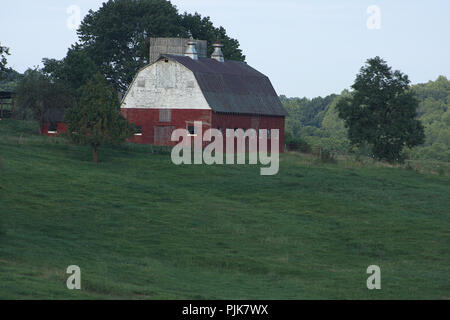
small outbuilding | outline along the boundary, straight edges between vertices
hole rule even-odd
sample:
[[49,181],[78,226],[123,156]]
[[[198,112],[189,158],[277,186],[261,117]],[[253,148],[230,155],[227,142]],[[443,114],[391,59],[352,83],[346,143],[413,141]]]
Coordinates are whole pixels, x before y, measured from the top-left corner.
[[45,112],[43,116],[43,120],[41,128],[41,134],[48,136],[56,136],[61,133],[66,132],[66,125],[64,122],[64,110],[56,108],[50,108]]

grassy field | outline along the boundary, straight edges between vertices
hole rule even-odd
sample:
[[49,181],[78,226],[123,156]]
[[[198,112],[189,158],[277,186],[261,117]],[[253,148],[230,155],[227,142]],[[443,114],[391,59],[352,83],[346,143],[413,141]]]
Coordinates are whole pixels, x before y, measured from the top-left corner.
[[[0,122],[0,298],[5,299],[342,299],[450,299],[450,179],[446,174],[428,174],[405,168],[392,168],[374,164],[342,160],[335,164],[324,165],[299,154],[282,154],[280,173],[275,176],[259,176],[259,166],[174,166],[169,155],[156,153],[148,146],[127,145],[121,148],[101,148],[99,165],[92,164],[90,148],[70,145],[62,139],[37,136],[35,123],[4,120]],[[82,291],[69,291],[66,287],[66,267],[75,264],[82,269]],[[381,266],[382,289],[369,291],[366,286],[366,268],[373,264]]]

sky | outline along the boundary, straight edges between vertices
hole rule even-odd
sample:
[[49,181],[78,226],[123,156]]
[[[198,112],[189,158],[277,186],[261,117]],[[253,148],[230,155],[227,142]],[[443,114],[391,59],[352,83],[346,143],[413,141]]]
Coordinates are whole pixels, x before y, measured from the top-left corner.
[[[210,16],[214,24],[225,28],[229,36],[238,39],[249,64],[270,78],[278,94],[293,97],[306,97],[311,98],[340,92],[352,85],[356,75],[367,59],[378,55],[387,61],[389,65],[409,75],[412,83],[421,83],[436,79],[440,74],[450,78],[450,1],[446,0],[313,0],[309,1],[295,0],[171,0],[181,12],[197,12],[204,16]],[[102,4],[102,0],[2,0],[0,15],[0,44],[10,47],[9,66],[20,72],[41,64],[43,57],[62,59],[71,45],[77,41],[75,27],[90,9],[97,10]]]

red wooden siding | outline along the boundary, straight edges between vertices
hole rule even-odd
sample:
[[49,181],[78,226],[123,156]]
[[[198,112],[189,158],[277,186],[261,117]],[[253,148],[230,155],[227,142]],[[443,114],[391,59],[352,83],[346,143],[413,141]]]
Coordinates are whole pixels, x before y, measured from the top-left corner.
[[[259,116],[217,113],[210,110],[188,109],[170,109],[171,111],[156,109],[121,109],[121,113],[130,122],[137,126],[142,127],[142,135],[131,138],[130,141],[135,143],[173,146],[178,143],[170,141],[171,135],[174,130],[181,128],[186,129],[196,121],[201,121],[203,124],[203,132],[211,128],[220,128],[225,140],[226,136],[226,129],[280,129],[280,152],[284,151],[285,118],[273,116]],[[66,125],[61,122],[56,123],[58,128],[57,133],[48,133],[49,127],[49,122],[43,123],[42,134],[49,136],[55,136],[66,131]],[[270,140],[267,145],[270,151]],[[206,141],[204,145],[209,144]]]
[[[160,109],[132,109],[121,109],[121,113],[129,122],[142,127],[142,135],[133,137],[130,141],[135,143],[173,146],[177,144],[177,142],[171,142],[170,139],[173,130],[182,128],[186,130],[188,125],[192,125],[196,121],[201,121],[203,124],[203,130],[205,131],[211,127],[212,110],[186,109],[169,109],[172,111],[170,117],[164,112],[160,112]],[[163,119],[159,119],[161,115]]]
[[[176,129],[182,128],[186,129],[196,121],[201,121],[203,124],[203,132],[210,128],[220,128],[225,139],[226,129],[280,129],[280,152],[283,152],[285,119],[284,117],[268,116],[258,116],[216,113],[210,110],[186,109],[172,109],[170,117],[159,109],[122,109],[121,114],[136,126],[142,127],[142,135],[133,137],[130,141],[135,143],[161,145],[173,146],[178,143],[170,141],[171,133]],[[268,146],[270,151],[270,140]],[[208,141],[203,144],[207,145]]]
[[41,133],[42,135],[51,136],[56,136],[67,131],[66,124],[61,122],[58,122],[57,125],[57,132],[55,133],[48,133],[50,124],[48,122],[44,122],[41,131],[42,129]]
[[[285,119],[284,117],[266,116],[239,115],[231,114],[227,114],[213,113],[212,122],[212,126],[215,128],[222,128],[222,133],[225,137],[226,129],[254,129],[258,131],[260,129],[279,129],[280,133],[279,138],[280,136],[280,153],[284,151],[284,139]],[[268,149],[270,152],[270,139],[268,142]]]

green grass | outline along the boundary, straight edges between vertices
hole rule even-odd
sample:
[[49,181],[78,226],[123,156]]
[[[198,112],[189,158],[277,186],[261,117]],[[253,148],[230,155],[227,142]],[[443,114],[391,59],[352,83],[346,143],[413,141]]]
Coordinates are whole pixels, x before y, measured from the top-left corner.
[[[34,124],[3,119],[0,123],[0,298],[9,299],[300,299],[450,299],[450,223],[450,180],[447,176],[423,174],[410,169],[384,167],[342,160],[335,165],[320,165],[299,154],[282,154],[280,174],[274,176],[259,176],[259,166],[174,166],[168,155],[152,153],[149,146],[130,145],[120,148],[101,148],[99,165],[92,164],[90,148],[70,145],[62,139],[37,136]],[[74,263],[82,269],[82,291],[69,291],[66,287],[66,268]],[[382,289],[370,291],[366,288],[367,267],[373,264],[381,266]]]

